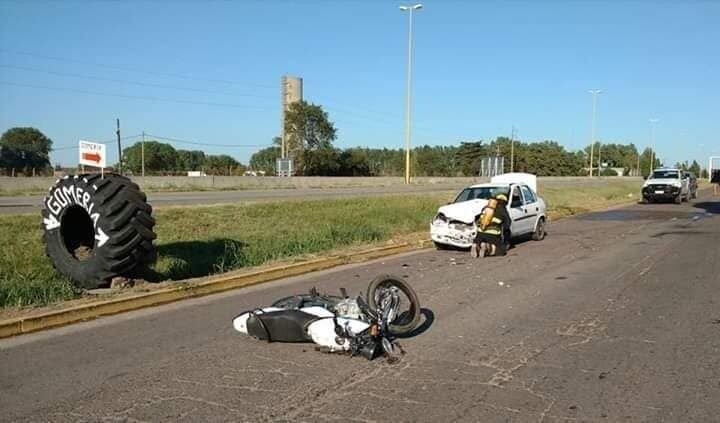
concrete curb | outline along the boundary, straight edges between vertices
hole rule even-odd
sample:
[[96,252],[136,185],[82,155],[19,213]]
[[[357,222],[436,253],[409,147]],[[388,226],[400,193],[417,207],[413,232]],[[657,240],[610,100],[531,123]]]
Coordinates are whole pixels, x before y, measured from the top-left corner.
[[102,316],[106,316],[177,301],[184,299],[199,297],[243,287],[331,268],[351,263],[358,263],[414,250],[426,248],[432,244],[428,239],[413,244],[405,243],[374,248],[350,254],[333,256],[275,267],[267,269],[230,276],[222,276],[194,284],[188,283],[117,299],[106,300],[42,314],[0,321],[0,338],[9,337],[95,319]]

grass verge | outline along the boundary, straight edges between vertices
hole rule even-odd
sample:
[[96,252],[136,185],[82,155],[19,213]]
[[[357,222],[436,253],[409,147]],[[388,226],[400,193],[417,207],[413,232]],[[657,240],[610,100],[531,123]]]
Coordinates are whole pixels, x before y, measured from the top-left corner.
[[[394,238],[427,233],[428,223],[440,205],[452,199],[456,192],[344,199],[327,199],[196,207],[171,207],[156,211],[159,259],[146,279],[153,281],[177,280],[208,275],[283,260],[385,242]],[[0,255],[0,307],[39,306],[82,296],[68,280],[56,274],[45,256],[41,239],[40,217],[32,215],[0,215],[0,245],[4,246],[5,253]],[[639,191],[639,183],[619,182],[540,187],[540,193],[549,205],[551,218],[558,218],[635,200]]]

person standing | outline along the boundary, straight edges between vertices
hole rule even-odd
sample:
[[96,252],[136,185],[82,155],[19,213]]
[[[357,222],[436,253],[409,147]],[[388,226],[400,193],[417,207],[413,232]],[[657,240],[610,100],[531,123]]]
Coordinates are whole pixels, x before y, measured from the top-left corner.
[[711,183],[714,184],[714,195],[716,196],[720,195],[720,169],[716,169],[712,171],[711,178]]

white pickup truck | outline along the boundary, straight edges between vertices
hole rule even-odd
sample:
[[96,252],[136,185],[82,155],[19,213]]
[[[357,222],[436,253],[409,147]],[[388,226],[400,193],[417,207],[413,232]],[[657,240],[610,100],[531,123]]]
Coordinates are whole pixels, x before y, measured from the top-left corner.
[[544,239],[547,220],[546,213],[546,205],[543,199],[537,195],[537,184],[535,175],[523,173],[511,173],[493,177],[490,183],[474,185],[463,189],[452,203],[439,208],[438,212],[430,224],[430,230],[431,238],[438,249],[443,249],[448,246],[463,248],[470,248],[477,233],[476,220],[490,199],[501,193],[505,194],[508,198],[507,210],[511,220],[510,234],[505,234],[506,238],[513,238],[525,235],[532,235],[533,240],[540,240]]
[[659,201],[663,200],[667,201],[669,200],[679,204],[683,201],[689,200],[690,196],[689,178],[686,173],[678,169],[655,169],[642,186],[642,198],[644,203]]

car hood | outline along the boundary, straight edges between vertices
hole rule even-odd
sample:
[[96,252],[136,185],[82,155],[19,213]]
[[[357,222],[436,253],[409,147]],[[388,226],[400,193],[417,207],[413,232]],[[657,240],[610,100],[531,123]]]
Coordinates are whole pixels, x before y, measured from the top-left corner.
[[644,185],[646,186],[651,185],[671,185],[677,183],[681,182],[680,181],[679,179],[669,178],[665,178],[661,179],[648,179],[646,180]]
[[481,199],[474,199],[468,201],[446,205],[439,208],[437,212],[443,214],[450,220],[457,220],[469,224],[473,223],[477,215],[481,214],[482,210],[487,204],[489,200]]

